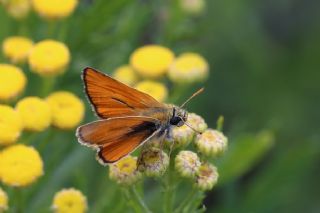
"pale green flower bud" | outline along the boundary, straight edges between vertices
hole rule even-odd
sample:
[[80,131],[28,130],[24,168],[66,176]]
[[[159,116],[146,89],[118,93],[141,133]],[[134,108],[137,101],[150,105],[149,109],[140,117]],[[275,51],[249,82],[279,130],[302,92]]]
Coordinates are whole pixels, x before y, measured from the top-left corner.
[[195,140],[195,142],[196,146],[199,151],[207,156],[219,156],[224,153],[227,148],[228,143],[228,139],[227,138],[223,133],[216,130],[209,129],[202,133],[203,134],[197,136]]
[[145,172],[143,173],[147,175],[145,176],[153,177],[157,177],[162,176],[165,172],[169,164],[169,158],[167,154],[163,151],[155,147],[152,147],[147,149],[143,150],[139,157],[138,162],[138,170],[141,172]]
[[189,112],[187,121],[190,126],[196,130],[200,132],[204,132],[208,127],[208,126],[205,121],[202,117],[194,113],[190,113]]
[[211,164],[207,163],[205,163],[200,166],[196,176],[195,186],[199,189],[204,191],[211,190],[218,180],[218,176],[217,168]]
[[176,157],[175,160],[175,168],[182,177],[191,178],[195,177],[195,176],[198,171],[201,164],[200,160],[197,154],[191,151],[180,151]]
[[142,175],[141,174],[137,169],[137,157],[134,157],[129,155],[123,158],[115,163],[110,165],[109,173],[110,179],[111,179],[117,182],[118,184],[123,185],[131,185],[135,183],[140,179]]

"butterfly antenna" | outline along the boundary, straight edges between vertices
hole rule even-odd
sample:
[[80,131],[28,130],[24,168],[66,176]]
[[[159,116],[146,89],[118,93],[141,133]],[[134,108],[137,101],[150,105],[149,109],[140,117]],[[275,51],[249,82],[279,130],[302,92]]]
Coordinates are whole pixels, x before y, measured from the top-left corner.
[[197,91],[186,100],[180,107],[181,108],[183,108],[186,104],[187,103],[193,98],[198,95],[204,91],[204,88],[202,88]]
[[192,127],[189,123],[185,122],[184,124],[186,125],[191,129],[198,134],[202,135],[201,134],[203,133],[199,131]]

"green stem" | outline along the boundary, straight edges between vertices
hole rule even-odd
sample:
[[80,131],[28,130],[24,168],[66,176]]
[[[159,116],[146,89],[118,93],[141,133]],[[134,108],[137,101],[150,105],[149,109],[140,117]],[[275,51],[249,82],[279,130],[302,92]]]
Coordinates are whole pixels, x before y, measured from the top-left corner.
[[167,174],[165,189],[164,194],[164,212],[169,213],[171,213],[173,208],[173,204],[174,190],[172,180],[173,182],[172,172],[170,167]]
[[54,77],[43,77],[42,79],[42,83],[41,96],[44,97],[48,95],[53,89],[55,84],[56,78]]
[[174,213],[179,213],[183,212],[183,209],[188,206],[188,205],[193,198],[197,192],[196,188],[194,186],[191,191],[188,195],[180,204],[175,210]]
[[137,191],[134,185],[131,189],[132,193],[135,198],[137,202],[143,210],[143,212],[147,213],[151,213],[151,211],[141,197]]
[[52,40],[55,36],[55,34],[57,23],[55,20],[50,20],[52,21],[48,21],[47,24],[47,36],[48,38],[52,38]]
[[15,213],[22,213],[24,208],[23,201],[22,189],[20,188],[16,188],[18,187],[14,188],[14,195],[16,203]]
[[133,208],[135,212],[140,213],[141,211],[139,207],[139,206],[136,205],[133,201],[131,197],[130,192],[127,188],[122,188],[122,192],[127,202],[127,204],[128,206]]

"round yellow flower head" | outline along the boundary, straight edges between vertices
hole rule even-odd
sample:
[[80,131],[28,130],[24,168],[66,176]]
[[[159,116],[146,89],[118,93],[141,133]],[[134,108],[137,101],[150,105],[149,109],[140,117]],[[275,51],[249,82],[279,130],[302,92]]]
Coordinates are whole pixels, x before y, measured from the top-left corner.
[[116,181],[118,184],[123,185],[131,185],[135,183],[139,180],[141,179],[141,174],[137,169],[137,157],[134,157],[129,155],[123,158],[115,163],[110,165],[109,168],[109,175],[110,179]]
[[52,205],[53,212],[58,213],[82,213],[86,212],[88,207],[87,205],[87,201],[86,197],[82,194],[82,192],[73,188],[68,188],[70,189],[63,189],[55,194]]
[[202,13],[206,5],[206,4],[205,0],[180,0],[179,3],[182,10],[189,14],[194,15],[198,15]]
[[4,192],[0,187],[0,212],[5,212],[8,208],[8,197],[6,193],[7,192]]
[[76,96],[73,94],[69,92],[63,91],[59,91],[51,94],[46,99],[50,106],[52,111],[52,124],[57,127],[61,129],[71,129],[76,127],[82,120],[84,116],[84,105],[82,101]]
[[218,156],[225,152],[226,151],[228,142],[227,137],[224,136],[222,132],[216,131],[218,130],[207,129],[205,132],[200,135],[197,136],[195,142],[197,149],[202,153],[208,156]]
[[[63,73],[66,69],[70,61],[70,53],[68,47],[63,43],[56,41],[48,39],[49,40],[44,40],[34,45],[34,46],[31,50],[28,60],[30,66],[32,71],[39,74],[43,76],[52,76]],[[54,2],[56,1],[51,1]]]
[[3,52],[6,57],[13,63],[22,63],[26,61],[30,51],[33,45],[33,41],[28,38],[20,36],[14,36],[12,37],[8,37],[8,38],[4,40],[2,47]]
[[195,176],[198,171],[201,164],[200,160],[197,154],[191,151],[180,151],[176,157],[175,160],[175,167],[178,172],[182,177],[191,178],[195,177]]
[[167,154],[163,151],[155,147],[153,147],[143,150],[139,157],[137,166],[139,171],[144,172],[145,175],[146,173],[146,176],[153,177],[157,177],[162,176],[165,172],[169,164],[169,158]]
[[46,129],[51,123],[51,109],[48,103],[45,101],[37,97],[27,97],[22,99],[17,103],[16,108],[20,115],[25,129],[32,131],[42,131]]
[[46,19],[59,19],[64,18],[72,14],[76,7],[78,3],[78,0],[32,0],[32,3],[35,11],[42,17]]
[[168,91],[165,85],[159,82],[148,80],[144,80],[146,81],[142,81],[137,84],[136,84],[135,88],[140,91],[148,94],[157,100],[157,101],[162,102],[166,100],[168,93]]
[[204,132],[207,128],[208,127],[204,119],[200,116],[194,113],[189,113],[188,116],[187,122],[189,123],[191,127],[200,132]]
[[25,75],[21,69],[15,66],[7,64],[0,64],[0,101],[2,100],[6,101],[12,99],[21,93],[24,89],[26,85],[27,80],[25,76]]
[[199,189],[204,191],[209,190],[211,190],[218,180],[218,172],[216,167],[211,164],[207,163],[205,163],[200,166],[196,176],[195,186]]
[[200,55],[195,53],[184,53],[174,60],[169,69],[168,75],[170,80],[171,80],[176,83],[191,83],[204,81],[207,78],[209,66],[205,59]]
[[167,146],[169,146],[170,147],[174,142],[174,147],[177,148],[187,146],[192,140],[194,135],[194,131],[192,129],[185,125],[184,125],[180,127],[174,126],[172,129],[172,140],[165,140]]
[[142,76],[148,78],[155,78],[163,76],[167,71],[169,67],[173,61],[174,57],[174,53],[169,49],[165,47],[157,45],[146,45],[135,50],[130,57],[130,65]]
[[9,14],[13,17],[17,19],[21,19],[25,18],[28,14],[30,10],[30,1],[28,0],[8,0],[3,2],[6,9]]
[[41,158],[37,150],[32,147],[20,144],[14,145],[4,149],[0,153],[0,178],[2,182],[8,185],[18,187],[26,186],[36,181],[39,177],[43,175],[43,163]]
[[113,77],[119,81],[127,85],[131,86],[135,84],[138,81],[138,77],[136,73],[130,66],[126,65],[125,65],[116,69],[113,74]]
[[18,113],[12,108],[6,105],[0,105],[0,145],[8,145],[14,143],[19,137],[21,133],[22,129],[22,121]]

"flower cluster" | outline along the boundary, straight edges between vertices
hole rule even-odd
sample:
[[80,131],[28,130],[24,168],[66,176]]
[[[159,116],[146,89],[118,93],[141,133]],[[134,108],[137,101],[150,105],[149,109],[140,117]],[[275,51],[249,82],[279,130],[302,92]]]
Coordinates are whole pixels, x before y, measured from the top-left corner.
[[2,0],[0,3],[2,3],[6,9],[9,15],[17,19],[24,19],[29,13],[32,8],[37,14],[45,19],[52,20],[60,19],[65,18],[73,13],[78,3],[78,0],[54,0],[56,1],[48,0]]
[[[6,62],[0,63],[0,176],[0,182],[8,187],[14,187],[18,190],[35,183],[39,178],[45,174],[45,163],[41,156],[43,145],[36,144],[32,139],[37,138],[43,139],[40,133],[45,132],[49,135],[57,128],[64,130],[72,130],[80,124],[84,116],[85,109],[82,100],[69,91],[54,91],[55,78],[67,71],[71,60],[71,54],[67,45],[57,40],[47,37],[55,37],[49,35],[37,41],[21,35],[13,35],[4,39],[1,44],[2,53]],[[72,14],[78,4],[78,0],[0,0],[9,15],[17,19],[24,19],[32,8],[41,18],[47,21],[48,26],[58,19],[65,18]],[[52,206],[53,212],[85,212],[87,208],[86,198],[81,192],[74,189],[65,189],[56,194]],[[40,79],[38,93],[30,92],[28,88],[28,76],[39,76],[33,79]],[[8,195],[0,188],[0,213],[8,209]]]
[[[128,156],[115,163],[110,166],[110,178],[118,183],[122,185],[132,185],[141,179],[141,176],[152,177],[158,177],[165,176],[168,170],[172,170],[182,177],[190,180],[195,186],[200,191],[210,190],[216,183],[218,179],[218,175],[217,168],[209,162],[216,157],[220,156],[227,148],[227,138],[218,130],[209,129],[204,119],[200,116],[194,113],[189,113],[187,121],[188,125],[184,125],[180,127],[172,127],[169,137],[165,138],[155,138],[151,141],[149,141],[142,147],[138,158],[132,156]],[[135,50],[130,56],[129,65],[124,65],[116,69],[113,75],[118,80],[152,96],[159,101],[164,103],[170,95],[165,82],[174,86],[182,84],[190,84],[198,82],[202,82],[208,77],[209,71],[209,67],[206,61],[201,55],[194,53],[183,53],[176,57],[174,53],[169,49],[165,47],[157,45],[146,45]],[[165,81],[166,76],[169,81]]]
[[200,54],[189,52],[180,54],[176,57],[173,51],[163,46],[157,45],[146,45],[137,49],[130,55],[129,64],[127,65],[123,65],[115,69],[113,73],[114,78],[124,83],[150,95],[160,102],[166,101],[169,96],[168,86],[164,83],[167,76],[172,84],[190,84],[203,81],[208,77],[209,67],[205,59]]

